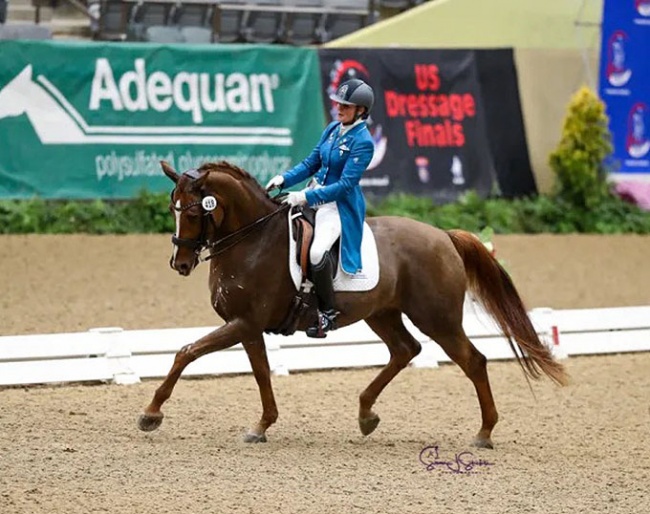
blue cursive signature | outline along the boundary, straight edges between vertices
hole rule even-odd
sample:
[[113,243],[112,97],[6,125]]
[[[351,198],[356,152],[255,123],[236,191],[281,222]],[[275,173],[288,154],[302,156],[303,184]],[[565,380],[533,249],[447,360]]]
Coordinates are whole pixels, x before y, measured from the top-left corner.
[[427,471],[439,470],[445,472],[459,474],[466,474],[479,472],[477,468],[492,466],[494,464],[482,459],[477,459],[472,452],[466,451],[456,453],[454,459],[448,460],[440,457],[439,446],[427,446],[419,453],[419,461],[426,467]]

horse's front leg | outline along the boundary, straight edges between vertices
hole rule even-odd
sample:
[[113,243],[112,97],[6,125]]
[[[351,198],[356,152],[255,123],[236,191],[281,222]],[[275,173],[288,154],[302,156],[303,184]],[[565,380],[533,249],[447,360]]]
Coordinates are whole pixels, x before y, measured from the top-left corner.
[[204,355],[231,347],[240,342],[246,334],[245,325],[241,320],[235,320],[224,325],[191,344],[184,346],[176,355],[173,365],[162,384],[158,387],[150,404],[145,408],[144,412],[138,419],[138,427],[144,431],[153,431],[161,425],[163,418],[163,414],[160,409],[164,402],[170,397],[175,386],[185,368],[193,361]]
[[250,361],[254,376],[259,388],[263,410],[262,416],[258,423],[245,434],[244,441],[249,443],[266,442],[266,431],[277,419],[278,413],[271,382],[271,373],[263,337],[261,334],[258,338],[242,342]]

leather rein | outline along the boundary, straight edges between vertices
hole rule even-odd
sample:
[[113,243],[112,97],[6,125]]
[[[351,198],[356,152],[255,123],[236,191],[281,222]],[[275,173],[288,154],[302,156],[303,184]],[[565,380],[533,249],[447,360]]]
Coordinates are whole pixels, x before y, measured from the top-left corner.
[[[171,236],[172,243],[178,246],[192,249],[200,262],[209,260],[238,244],[242,241],[255,230],[262,227],[268,220],[277,214],[286,211],[290,206],[287,204],[282,204],[278,209],[235,231],[215,241],[210,242],[207,237],[207,229],[206,216],[210,221],[214,230],[218,229],[217,228],[211,215],[211,211],[207,211],[202,207],[203,213],[201,220],[201,235],[198,239],[179,238],[175,234]],[[203,206],[200,200],[179,208],[174,205],[171,207],[178,212],[182,212],[196,206]],[[207,256],[202,258],[200,254],[206,250],[210,252]]]

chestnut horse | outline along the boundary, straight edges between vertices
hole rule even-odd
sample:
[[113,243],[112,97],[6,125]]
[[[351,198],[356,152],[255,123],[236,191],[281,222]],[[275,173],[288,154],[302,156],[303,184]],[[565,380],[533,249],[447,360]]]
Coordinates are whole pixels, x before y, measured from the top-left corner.
[[[372,408],[382,390],[421,351],[421,346],[402,324],[404,313],[420,331],[438,343],[474,384],[482,415],[482,424],[473,444],[492,449],[491,433],[498,419],[486,368],[486,359],[467,338],[462,325],[464,299],[468,288],[497,322],[528,378],[538,379],[544,374],[561,386],[567,383],[567,374],[539,338],[516,289],[507,273],[474,234],[458,230],[444,231],[420,222],[400,217],[369,217],[367,221],[373,232],[379,253],[380,279],[375,288],[366,292],[337,292],[336,297],[340,328],[363,319],[388,347],[390,357],[387,364],[360,395],[358,421],[363,436],[372,433],[380,421]],[[170,210],[177,220],[170,266],[185,277],[198,265],[201,252],[210,252],[209,285],[212,305],[225,324],[179,351],[169,372],[138,421],[139,429],[146,431],[156,430],[164,418],[161,409],[187,365],[204,355],[231,347],[241,342],[248,356],[260,393],[263,411],[261,418],[245,435],[246,442],[266,442],[266,431],[278,418],[263,333],[272,331],[284,322],[296,293],[288,267],[289,238],[287,206],[270,197],[250,174],[226,162],[209,163],[180,175],[163,161],[163,172],[174,182]],[[296,329],[304,331],[313,318],[304,314]]]

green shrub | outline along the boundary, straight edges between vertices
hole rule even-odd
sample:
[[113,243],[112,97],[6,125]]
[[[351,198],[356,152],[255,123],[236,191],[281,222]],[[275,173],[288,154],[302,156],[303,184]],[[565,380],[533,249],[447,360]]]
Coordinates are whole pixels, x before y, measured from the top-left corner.
[[[463,229],[478,234],[487,229],[498,234],[521,233],[598,233],[602,234],[623,233],[650,234],[650,214],[612,195],[606,196],[591,209],[577,208],[564,197],[541,196],[514,200],[496,199],[483,199],[473,192],[468,192],[456,202],[442,205],[434,204],[430,199],[402,194],[391,195],[375,203],[368,202],[368,216],[391,215],[408,217],[445,229]],[[111,202],[103,201],[46,201],[39,199],[19,201],[0,201],[0,233],[87,233],[100,234],[155,233],[171,234],[175,228],[174,218],[169,212],[169,195],[143,192],[132,201]]]
[[157,194],[142,192],[136,199],[129,201],[111,202],[99,200],[87,201],[46,201],[41,199],[4,201],[0,201],[0,234],[18,233],[49,233],[53,234],[76,233],[111,234],[142,233],[168,233],[174,231],[174,218],[168,213],[169,194]]
[[384,215],[406,216],[445,229],[458,228],[478,233],[489,227],[499,234],[518,233],[598,233],[602,234],[623,233],[650,234],[650,214],[612,195],[605,196],[593,209],[576,208],[564,198],[541,195],[537,197],[512,200],[498,199],[481,199],[475,192],[469,192],[460,198],[458,202],[436,206],[431,200],[401,194],[393,196],[368,207],[368,214],[373,216]]
[[571,100],[563,127],[561,139],[555,151],[550,154],[549,163],[556,177],[554,195],[580,209],[596,207],[611,195],[606,178],[606,171],[603,164],[605,159],[612,151],[611,135],[608,129],[608,119],[605,113],[604,103],[587,87],[582,87]]

